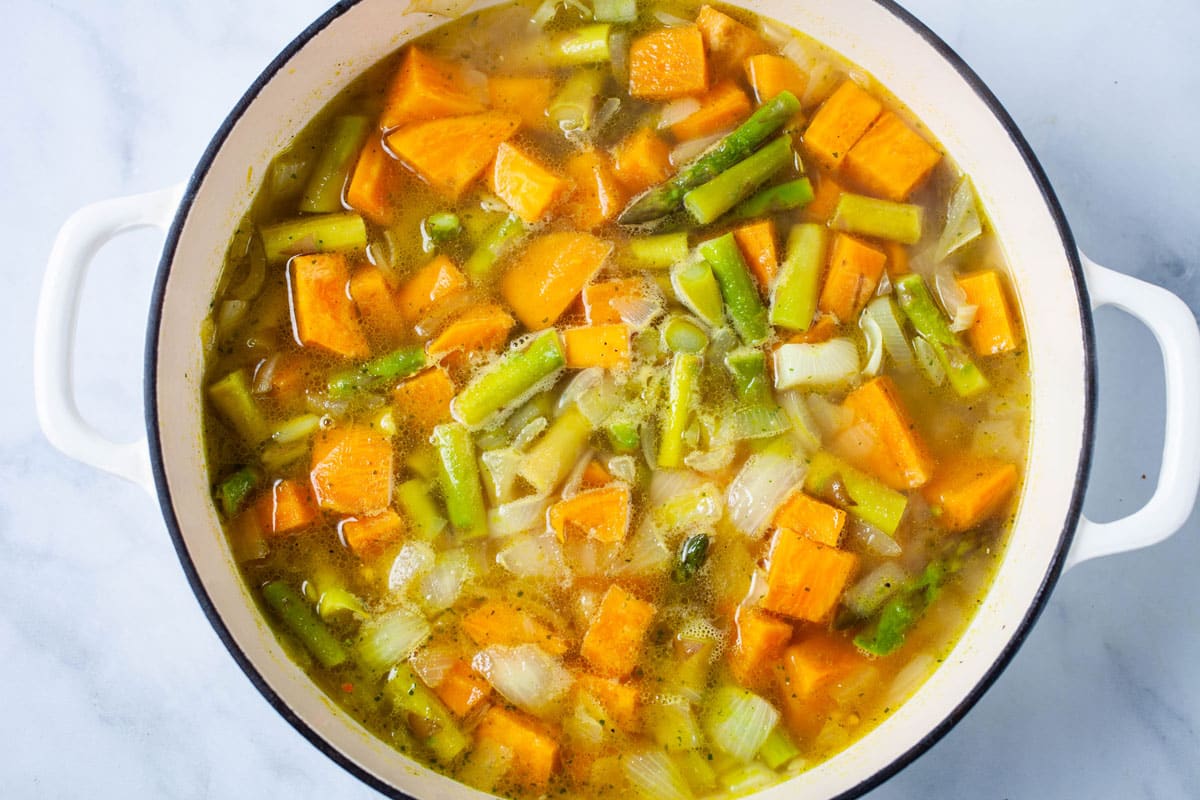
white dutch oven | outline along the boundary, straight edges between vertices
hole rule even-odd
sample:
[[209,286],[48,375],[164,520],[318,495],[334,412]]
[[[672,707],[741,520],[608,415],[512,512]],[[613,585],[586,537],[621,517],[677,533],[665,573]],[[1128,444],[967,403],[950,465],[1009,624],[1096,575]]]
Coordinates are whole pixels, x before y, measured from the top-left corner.
[[[889,777],[939,739],[973,705],[1013,656],[1063,569],[1090,558],[1155,543],[1179,529],[1191,511],[1200,477],[1200,416],[1188,407],[1200,399],[1200,334],[1187,305],[1166,291],[1099,266],[1079,254],[1055,197],[1031,151],[995,97],[942,41],[889,0],[758,0],[748,5],[823,41],[875,75],[912,109],[971,176],[1007,253],[1027,330],[1033,380],[1031,449],[1025,488],[1006,557],[979,612],[947,661],[907,704],[851,748],[782,786],[761,793],[763,798],[856,796]],[[155,490],[188,579],[212,623],[239,664],[267,699],[316,746],[369,784],[392,796],[467,798],[480,794],[415,764],[380,742],[323,696],[281,650],[239,577],[214,511],[201,443],[201,324],[208,312],[227,243],[269,161],[314,114],[359,72],[444,20],[429,14],[403,13],[395,0],[342,2],[302,33],[264,72],[221,127],[186,187],[100,203],[77,212],[63,227],[50,258],[39,309],[35,359],[35,386],[41,423],[50,442],[69,455]],[[167,229],[147,334],[145,386],[148,442],[110,443],[78,416],[70,385],[75,317],[83,274],[94,252],[119,232],[143,225]],[[1094,440],[1095,359],[1091,309],[1107,303],[1119,306],[1148,324],[1162,348],[1166,377],[1166,433],[1159,485],[1146,507],[1108,525],[1092,523],[1080,514]],[[477,0],[472,9],[492,5],[495,0]]]

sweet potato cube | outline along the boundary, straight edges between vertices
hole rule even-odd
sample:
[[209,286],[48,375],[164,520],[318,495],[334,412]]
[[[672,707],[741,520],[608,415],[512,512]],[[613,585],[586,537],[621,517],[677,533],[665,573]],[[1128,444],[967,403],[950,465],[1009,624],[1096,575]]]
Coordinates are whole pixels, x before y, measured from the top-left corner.
[[367,358],[370,354],[370,347],[361,329],[354,303],[346,292],[350,277],[345,257],[337,253],[295,256],[290,262],[289,285],[296,337],[305,346],[315,346],[348,358]]
[[563,333],[563,337],[566,356],[566,366],[571,369],[583,369],[589,367],[598,367],[617,370],[630,367],[630,334],[628,326],[621,324],[608,325],[593,325],[566,329]]
[[895,114],[889,111],[880,116],[846,154],[842,166],[842,175],[862,187],[869,193],[894,201],[904,201],[928,176],[941,159],[941,153],[910,128]]
[[839,544],[846,520],[846,511],[814,499],[800,491],[795,491],[777,511],[773,520],[773,526],[781,528],[788,528],[804,534],[813,540],[835,548]]
[[568,650],[567,642],[529,612],[518,606],[499,599],[488,599],[464,615],[461,621],[462,629],[478,646],[535,644],[552,655],[561,656]]
[[484,107],[482,100],[483,86],[472,87],[465,66],[439,58],[416,46],[410,46],[397,73],[389,86],[380,123],[382,129],[391,129],[414,121],[471,114],[482,111]]
[[603,542],[615,543],[623,541],[628,531],[631,511],[631,493],[629,487],[624,485],[611,485],[581,492],[569,498],[561,500],[550,507],[548,514],[549,525],[561,542],[570,534],[585,535]]
[[411,323],[417,321],[436,306],[439,302],[468,287],[469,281],[447,256],[439,255],[406,280],[397,291],[397,304],[404,319]]
[[883,242],[883,249],[887,257],[886,270],[889,277],[894,280],[910,272],[908,247],[902,243],[891,241]]
[[832,218],[843,190],[842,186],[835,180],[830,172],[821,169],[815,177],[814,195],[813,200],[803,208],[803,217],[806,221],[822,223],[826,223]]
[[593,459],[587,465],[582,476],[581,485],[584,489],[592,489],[607,485],[613,481],[613,477],[604,466],[597,461]]
[[618,180],[610,158],[603,151],[585,150],[569,157],[565,166],[566,174],[574,186],[564,206],[565,212],[576,228],[583,230],[592,230],[613,219],[622,209],[627,198],[626,190]]
[[445,370],[440,367],[432,367],[400,383],[393,391],[393,405],[398,429],[403,433],[411,434],[413,441],[427,441],[435,426],[451,419],[450,404],[456,392],[455,384]]
[[793,632],[793,625],[772,615],[754,608],[739,606],[734,615],[734,642],[729,654],[729,666],[735,680],[744,687],[753,688],[760,684],[771,666],[776,662],[791,639]]
[[650,127],[642,127],[628,135],[614,150],[614,169],[617,177],[629,193],[636,194],[665,181],[672,173],[669,145]]
[[601,325],[618,324],[623,322],[617,307],[613,305],[614,301],[620,302],[625,299],[632,299],[643,295],[646,290],[646,283],[640,278],[624,278],[588,284],[583,291],[583,300],[587,322],[591,325]]
[[583,288],[600,269],[612,251],[613,244],[586,233],[563,231],[543,235],[532,240],[518,256],[501,280],[500,289],[502,295],[521,323],[531,330],[539,330],[552,326],[580,294]]
[[777,55],[764,53],[751,56],[745,60],[744,66],[747,77],[760,104],[768,101],[784,90],[789,91],[799,100],[803,98],[807,85],[807,77],[795,62],[788,58]]
[[841,635],[824,631],[811,631],[803,639],[785,649],[782,659],[782,669],[777,672],[777,687],[785,723],[791,733],[799,739],[808,741],[817,736],[835,705],[828,691],[864,665],[863,658],[849,641]]
[[520,117],[506,112],[486,112],[467,116],[451,117],[415,123],[402,127],[387,136],[388,147],[436,191],[448,199],[456,200],[475,183],[495,158],[500,144],[515,134],[521,123]]
[[367,514],[380,513],[390,506],[393,484],[393,450],[391,442],[386,436],[368,424],[352,423],[320,431],[315,438],[312,451],[310,477],[316,499],[321,509],[350,514]]
[[1018,348],[1021,342],[1021,333],[1004,287],[1003,280],[997,270],[988,270],[959,277],[958,282],[965,293],[968,303],[978,307],[973,325],[966,331],[973,348],[979,355],[986,356],[1009,352]]
[[629,732],[636,732],[638,725],[638,712],[640,692],[636,686],[601,677],[584,673],[577,676],[575,684],[576,691],[587,693],[597,700],[617,726]]
[[928,482],[934,473],[934,460],[926,446],[915,423],[904,406],[895,382],[887,375],[874,378],[851,392],[843,402],[843,407],[851,411],[857,421],[868,424],[874,435],[869,447],[851,447],[842,453],[852,464],[876,476],[891,488],[901,491],[919,487]]
[[721,76],[737,70],[749,56],[768,51],[770,47],[758,33],[753,29],[709,5],[704,5],[696,16],[696,25],[700,30],[709,56],[711,72],[715,76]]
[[409,326],[401,313],[394,289],[381,269],[370,264],[354,271],[348,288],[357,308],[365,333],[370,337],[390,344],[403,337],[407,332]]
[[403,518],[393,510],[389,508],[378,514],[347,519],[339,525],[341,537],[348,548],[360,558],[366,560],[379,556],[386,548],[400,540],[407,528]]
[[824,622],[835,607],[858,564],[858,555],[818,543],[801,533],[785,528],[778,528],[775,532],[770,549],[767,592],[760,603],[764,609],[789,617],[812,622]]
[[583,658],[601,675],[620,678],[631,673],[639,661],[647,632],[656,612],[655,606],[628,593],[618,586],[613,584],[606,593],[596,614],[583,638],[580,651]]
[[254,511],[259,530],[268,535],[275,535],[293,533],[306,529],[316,520],[318,513],[308,487],[297,481],[285,479],[275,481],[273,485],[259,497],[254,506]]
[[632,42],[629,55],[630,93],[633,97],[649,100],[668,100],[701,93],[708,89],[708,67],[704,39],[698,27],[690,25],[655,30],[641,36]]
[[504,142],[499,145],[494,162],[488,174],[489,188],[524,220],[531,223],[541,220],[551,208],[559,202],[570,188],[570,184],[562,177],[546,168],[523,149],[508,142]]
[[769,291],[777,273],[779,264],[774,221],[769,218],[741,226],[733,230],[733,235],[747,265],[758,280],[760,290],[765,293]]
[[460,659],[454,663],[446,673],[442,680],[433,690],[446,706],[457,716],[461,718],[465,717],[481,703],[489,698],[492,693],[492,687],[483,677],[476,673],[468,662]]
[[492,76],[488,82],[488,90],[492,109],[517,114],[525,126],[534,130],[546,127],[548,119],[546,110],[549,106],[554,87],[554,80],[548,77],[522,76]]
[[503,347],[516,321],[502,306],[492,303],[483,303],[468,308],[448,324],[427,346],[427,353],[433,358],[439,358],[456,351],[472,354],[498,351]]
[[804,147],[822,167],[832,170],[838,169],[850,150],[867,131],[883,110],[882,104],[869,93],[858,86],[852,81],[846,80],[839,87],[819,108],[806,129],[803,140]]
[[992,458],[958,456],[942,461],[933,479],[922,490],[923,495],[934,511],[940,524],[947,529],[955,532],[968,530],[980,524],[1001,510],[1017,485],[1018,471],[1015,465]]
[[350,207],[377,224],[386,225],[391,221],[397,205],[396,196],[403,182],[404,170],[400,162],[385,151],[379,135],[371,135],[361,150],[345,191],[345,201]]
[[678,141],[702,138],[730,129],[750,115],[752,107],[749,99],[743,90],[730,80],[726,80],[715,86],[699,98],[701,106],[698,110],[669,127],[672,134]]
[[513,761],[509,775],[522,783],[532,787],[543,787],[548,783],[555,769],[559,747],[556,739],[542,723],[520,712],[512,711],[493,705],[485,713],[476,729],[477,738],[491,741],[512,751]]
[[837,233],[830,248],[829,265],[818,300],[818,310],[834,315],[842,323],[853,321],[874,295],[882,275],[887,258],[883,252],[859,239],[844,233]]

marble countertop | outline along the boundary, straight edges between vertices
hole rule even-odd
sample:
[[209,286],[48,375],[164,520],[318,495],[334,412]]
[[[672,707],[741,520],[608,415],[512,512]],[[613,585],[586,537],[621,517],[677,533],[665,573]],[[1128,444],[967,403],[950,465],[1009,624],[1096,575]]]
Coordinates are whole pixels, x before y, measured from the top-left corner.
[[[78,206],[103,198],[159,188],[185,178],[229,108],[280,48],[324,9],[321,0],[109,0],[13,0],[4,7],[13,32],[0,54],[6,122],[0,129],[0,157],[7,190],[0,194],[0,218],[8,253],[1,266],[0,346],[7,376],[6,413],[0,415],[0,687],[0,793],[8,797],[367,798],[379,796],[318,753],[261,699],[225,651],[192,597],[154,502],[138,488],[70,461],[52,449],[37,429],[30,388],[33,316],[43,266],[58,225]],[[869,796],[874,800],[915,797],[996,798],[1200,798],[1200,619],[1196,601],[1200,559],[1200,513],[1193,513],[1184,531],[1159,547],[1084,565],[1065,577],[1017,658],[967,718],[920,760]],[[1200,5],[1188,0],[973,0],[903,0],[974,67],[1015,117],[1048,172],[1083,248],[1106,265],[1163,285],[1200,311],[1200,157],[1200,58],[1195,47]],[[132,439],[141,432],[141,354],[148,295],[160,242],[153,232],[125,236],[103,252],[86,286],[77,381],[82,412],[113,436]],[[1161,365],[1151,335],[1128,318],[1107,310],[1098,316],[1101,377],[1100,442],[1086,511],[1106,520],[1134,510],[1152,491],[1162,439]]]

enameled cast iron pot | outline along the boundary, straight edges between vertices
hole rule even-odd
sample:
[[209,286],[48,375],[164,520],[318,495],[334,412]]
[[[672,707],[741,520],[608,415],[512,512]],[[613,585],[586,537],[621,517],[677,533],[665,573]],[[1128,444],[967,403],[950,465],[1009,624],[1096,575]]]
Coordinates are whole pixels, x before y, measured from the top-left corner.
[[[1032,428],[1027,478],[1006,556],[977,615],[945,663],[908,703],[851,748],[809,772],[761,794],[761,798],[857,796],[887,778],[932,745],[979,699],[1020,645],[1063,569],[1092,557],[1150,544],[1175,532],[1189,515],[1200,479],[1200,416],[1186,407],[1200,398],[1200,333],[1186,304],[1164,290],[1098,266],[1080,254],[1046,177],[1012,120],[975,74],[933,33],[889,0],[749,0],[748,7],[812,35],[872,73],[914,111],[972,178],[1011,263],[1015,290],[1027,329],[1032,372]],[[102,203],[80,210],[62,229],[50,258],[39,309],[35,359],[35,386],[41,423],[49,440],[68,455],[140,483],[156,492],[187,577],[215,629],[246,674],[284,717],[326,754],[386,795],[422,798],[483,796],[400,756],[344,714],[285,656],[242,582],[216,516],[203,456],[201,422],[202,322],[208,312],[227,244],[270,160],[317,111],[361,71],[445,19],[429,13],[401,13],[396,0],[341,2],[307,29],[275,59],[228,116],[186,186]],[[145,388],[148,442],[110,443],[78,416],[70,384],[74,327],[83,273],[96,250],[121,230],[148,225],[167,229],[147,330]],[[1095,410],[1095,356],[1091,309],[1113,303],[1140,318],[1154,333],[1163,351],[1167,402],[1165,446],[1158,488],[1145,508],[1120,521],[1096,525],[1080,515],[1093,445]],[[496,0],[475,0],[472,11]]]

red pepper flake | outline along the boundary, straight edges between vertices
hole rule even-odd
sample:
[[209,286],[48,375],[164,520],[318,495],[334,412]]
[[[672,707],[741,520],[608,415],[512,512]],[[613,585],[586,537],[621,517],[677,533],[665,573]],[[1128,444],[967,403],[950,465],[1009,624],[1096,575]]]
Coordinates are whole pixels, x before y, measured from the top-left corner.
[[352,693],[354,689],[354,685],[348,682],[341,685],[341,687],[344,693]]

